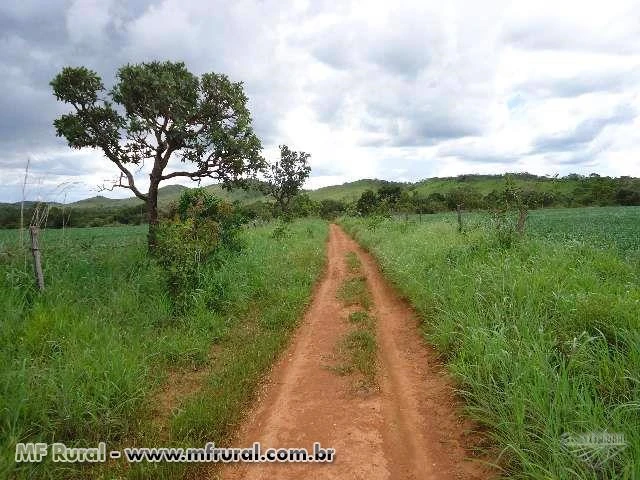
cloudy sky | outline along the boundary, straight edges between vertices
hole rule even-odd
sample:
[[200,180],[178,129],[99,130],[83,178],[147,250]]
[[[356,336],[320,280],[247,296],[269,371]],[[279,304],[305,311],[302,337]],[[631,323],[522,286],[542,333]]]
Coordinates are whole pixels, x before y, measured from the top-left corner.
[[[0,9],[0,201],[19,201],[27,158],[31,158],[27,197],[67,202],[97,194],[96,187],[117,176],[113,166],[96,151],[72,151],[53,133],[52,120],[67,109],[56,102],[47,83],[65,65],[84,65],[98,72],[109,86],[118,67],[124,64],[158,59],[183,60],[194,73],[216,71],[245,82],[256,129],[263,142],[267,159],[275,159],[279,143],[312,153],[313,174],[306,187],[312,188],[364,178],[410,181],[436,176],[523,171],[539,174],[592,173],[640,176],[640,3],[636,1],[482,1],[420,1],[238,0],[230,1],[192,0],[3,0]],[[143,189],[146,177],[144,170],[138,174]],[[107,196],[130,196],[125,190]]]

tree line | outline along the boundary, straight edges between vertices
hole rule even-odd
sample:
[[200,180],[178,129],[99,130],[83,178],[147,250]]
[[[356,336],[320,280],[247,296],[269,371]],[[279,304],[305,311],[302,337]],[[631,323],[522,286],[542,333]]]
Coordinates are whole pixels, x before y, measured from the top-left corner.
[[[253,187],[268,195],[275,194],[272,200],[262,200],[249,203],[232,202],[231,205],[246,222],[258,220],[266,221],[281,216],[282,212],[294,217],[304,217],[315,216],[330,219],[343,214],[361,215],[380,214],[428,214],[455,210],[459,204],[468,210],[496,210],[503,204],[503,189],[498,187],[484,194],[476,184],[486,180],[495,180],[497,176],[463,175],[449,180],[455,180],[455,186],[428,194],[423,194],[412,184],[381,182],[379,188],[366,190],[355,202],[337,199],[313,200],[306,192],[298,192],[293,178],[302,179],[307,168],[308,155],[303,152],[293,152],[284,146],[285,158],[293,159],[293,164],[283,167],[295,172],[291,177],[277,172],[272,176],[273,182],[255,182]],[[518,191],[520,199],[529,209],[559,207],[604,206],[625,206],[640,205],[640,179],[628,177],[613,178],[596,175],[583,176],[576,174],[551,179],[528,174],[511,174],[505,178],[528,181]],[[76,227],[90,227],[114,225],[138,225],[147,223],[147,213],[144,205],[125,207],[66,207],[62,205],[52,205],[45,225],[49,228]],[[0,228],[18,228],[20,224],[20,205],[14,204],[0,205]],[[159,219],[171,217],[173,206],[159,207]],[[30,218],[35,205],[29,203],[24,210],[24,218]],[[282,191],[278,190],[276,179],[280,179]]]

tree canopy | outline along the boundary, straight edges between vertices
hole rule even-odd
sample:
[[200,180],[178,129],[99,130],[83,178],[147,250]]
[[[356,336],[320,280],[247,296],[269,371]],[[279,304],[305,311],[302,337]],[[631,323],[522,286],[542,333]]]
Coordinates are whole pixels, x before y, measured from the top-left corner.
[[302,151],[298,152],[290,150],[288,146],[284,145],[280,145],[280,151],[281,155],[280,160],[275,162],[269,166],[265,173],[266,181],[264,185],[265,193],[272,196],[276,200],[281,212],[286,213],[288,210],[290,202],[298,193],[311,172],[311,167],[307,164],[311,154]]
[[[265,166],[260,154],[262,146],[252,127],[252,121],[242,83],[232,81],[224,74],[206,73],[199,77],[188,71],[183,62],[153,62],[122,66],[118,71],[115,86],[108,92],[97,73],[84,67],[66,67],[50,82],[57,99],[72,106],[73,112],[62,115],[54,121],[57,135],[64,137],[72,148],[98,148],[119,170],[119,177],[112,186],[130,189],[136,196],[146,202],[150,227],[149,242],[151,248],[155,241],[155,227],[158,221],[157,194],[160,182],[182,176],[196,181],[207,177],[217,179],[228,185],[256,172]],[[131,166],[141,167],[147,162],[151,162],[149,190],[144,194],[137,185]],[[177,159],[182,168],[166,172],[170,159]]]

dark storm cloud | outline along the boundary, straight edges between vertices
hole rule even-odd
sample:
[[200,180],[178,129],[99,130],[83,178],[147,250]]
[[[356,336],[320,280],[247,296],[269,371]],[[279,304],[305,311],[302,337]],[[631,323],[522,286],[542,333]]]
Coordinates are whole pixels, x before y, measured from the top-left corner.
[[378,67],[385,73],[413,78],[430,64],[433,52],[442,49],[442,27],[431,22],[428,15],[420,9],[414,12],[403,9],[396,9],[385,21],[383,25],[373,26],[367,22],[346,20],[326,28],[319,34],[302,40],[316,59],[333,68],[341,70],[358,65],[372,64]]
[[375,41],[371,41],[367,47],[367,58],[376,64],[382,69],[388,72],[410,78],[414,78],[431,63],[433,50],[439,50],[440,36],[429,31],[429,26],[421,24],[420,20],[404,18],[395,19],[395,23],[390,23],[383,33],[375,36]]
[[579,153],[569,154],[564,157],[550,157],[549,160],[553,160],[556,164],[566,166],[578,166],[582,167],[591,166],[595,165],[594,156],[586,152],[577,152]]
[[344,70],[355,65],[356,61],[360,61],[361,51],[364,41],[361,35],[363,29],[362,25],[356,24],[340,25],[330,27],[323,30],[321,34],[308,38],[302,38],[299,40],[310,52],[315,58],[326,65],[338,70]]
[[352,52],[351,48],[345,48],[345,45],[337,38],[332,39],[328,39],[317,46],[313,49],[312,53],[318,60],[331,67],[339,70],[348,68],[353,62]]
[[392,144],[396,146],[413,146],[430,145],[442,140],[457,138],[461,138],[480,133],[479,127],[463,122],[459,122],[458,119],[449,117],[445,115],[434,114],[434,112],[416,112],[415,116],[410,120],[409,127],[394,139]]
[[[26,1],[16,2],[4,2],[0,7],[0,30],[3,38],[18,37],[23,39],[33,47],[55,48],[61,46],[67,37],[65,22],[66,6],[67,2],[63,0],[52,0],[48,2]],[[6,52],[2,55],[8,53],[27,53],[25,52]]]
[[565,152],[582,149],[594,140],[607,126],[632,122],[635,117],[635,113],[630,107],[621,107],[617,111],[610,115],[596,118],[590,118],[582,121],[569,131],[540,137],[535,140],[532,153]]
[[460,138],[481,133],[489,100],[484,94],[491,82],[484,73],[475,68],[450,66],[445,28],[428,9],[421,6],[413,9],[395,8],[382,23],[374,25],[345,18],[301,41],[317,60],[335,71],[332,75],[319,81],[312,96],[314,111],[318,120],[332,127],[358,125],[363,131],[356,143],[361,146],[416,147],[429,146],[446,139]]
[[508,164],[518,161],[519,155],[510,152],[500,151],[497,145],[478,136],[479,137],[472,137],[456,142],[447,142],[439,146],[437,152],[438,157],[455,157],[476,164]]
[[[104,35],[92,37],[90,41],[84,41],[77,33],[77,21],[91,26],[91,10],[83,10],[89,18],[69,19],[69,12],[74,6],[68,2],[55,1],[47,2],[34,2],[26,1],[0,7],[0,64],[4,74],[0,79],[0,87],[4,93],[0,100],[0,148],[3,153],[0,159],[0,168],[7,168],[15,161],[24,162],[27,155],[61,147],[66,143],[56,136],[52,123],[55,118],[69,109],[56,101],[52,94],[49,83],[64,65],[85,65],[99,73],[107,85],[112,82],[114,65],[117,65],[122,38],[112,23],[105,25]],[[108,4],[95,3],[88,6],[98,12],[108,8]],[[78,174],[78,168],[68,163],[67,174],[73,175]],[[51,164],[57,175],[65,173],[56,167],[56,158],[51,158]],[[135,9],[138,3],[130,3],[129,8]]]
[[54,102],[51,102],[51,94],[43,89],[36,89],[30,86],[26,82],[21,84],[11,84],[2,80],[0,84],[0,88],[5,92],[9,92],[9,95],[0,97],[0,144],[14,148],[21,146],[38,145],[42,146],[51,142],[52,126],[52,120],[58,111]]
[[[38,158],[33,159],[30,165],[30,171],[35,174],[42,174],[63,176],[68,175],[71,170],[77,175],[84,175],[92,173],[96,170],[96,165],[89,150],[86,154],[75,151],[71,153],[61,149],[44,159]],[[79,157],[84,161],[78,162]]]
[[453,149],[448,152],[448,154],[462,159],[468,162],[479,164],[511,164],[518,161],[519,157],[513,154],[501,154],[501,153],[483,150],[475,151],[472,149]]

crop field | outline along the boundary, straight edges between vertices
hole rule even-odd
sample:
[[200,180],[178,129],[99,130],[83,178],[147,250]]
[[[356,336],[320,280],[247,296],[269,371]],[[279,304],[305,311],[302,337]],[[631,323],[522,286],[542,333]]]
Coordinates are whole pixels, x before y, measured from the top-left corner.
[[[203,289],[194,293],[193,306],[186,314],[175,313],[166,294],[161,269],[146,256],[146,227],[127,227],[45,230],[41,237],[46,289],[41,295],[34,290],[31,261],[17,245],[18,231],[0,231],[0,377],[0,478],[98,478],[97,467],[88,471],[75,464],[30,463],[14,464],[15,442],[64,442],[69,446],[91,446],[102,440],[113,446],[203,445],[205,441],[223,442],[237,423],[260,380],[286,342],[309,299],[312,286],[323,266],[327,224],[316,219],[294,222],[285,232],[274,239],[274,224],[245,230],[242,234],[243,249],[218,266],[209,266]],[[183,467],[172,464],[143,464],[128,468],[129,478],[175,478]],[[118,470],[118,464],[101,467]]]
[[[455,214],[390,219],[344,218],[341,224],[379,260],[382,270],[421,315],[423,335],[437,350],[458,383],[458,394],[466,403],[466,412],[484,426],[494,446],[502,474],[510,478],[635,479],[640,470],[640,208],[627,207],[565,210],[538,210],[530,214],[527,236],[506,243],[483,214],[466,214],[464,232],[458,233]],[[594,432],[623,433],[625,446],[617,452],[607,448],[582,450],[568,440]]]
[[594,207],[567,209],[536,210],[531,212],[529,220],[529,232],[536,237],[581,245],[588,245],[613,248],[623,252],[640,252],[640,207],[628,207]]
[[[628,206],[630,207],[596,207],[539,209],[530,211],[527,221],[527,236],[542,239],[555,240],[576,246],[581,245],[616,249],[621,252],[637,252],[640,248],[640,207]],[[435,214],[413,215],[409,216],[410,221],[420,223],[433,223],[444,222],[457,225],[456,213],[448,212]],[[489,213],[481,212],[463,212],[463,224],[469,229],[487,226],[491,224],[492,218]],[[405,217],[397,216],[399,221]]]

